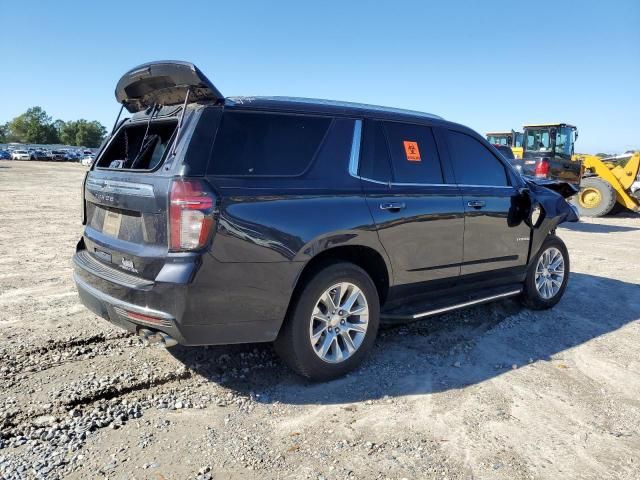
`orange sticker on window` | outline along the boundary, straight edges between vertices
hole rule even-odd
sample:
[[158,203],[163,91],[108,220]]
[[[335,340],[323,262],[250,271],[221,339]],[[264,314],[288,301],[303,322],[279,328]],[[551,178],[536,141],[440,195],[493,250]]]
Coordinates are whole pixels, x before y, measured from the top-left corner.
[[411,141],[407,141],[403,141],[406,157],[408,161],[419,162],[421,161],[421,158],[417,142]]

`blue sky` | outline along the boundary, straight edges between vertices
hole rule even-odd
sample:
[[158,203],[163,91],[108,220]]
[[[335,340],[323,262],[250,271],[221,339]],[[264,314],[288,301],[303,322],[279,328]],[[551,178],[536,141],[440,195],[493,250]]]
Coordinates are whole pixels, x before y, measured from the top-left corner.
[[135,65],[155,59],[181,59],[195,62],[225,95],[282,95],[315,97],[364,102],[433,112],[481,131],[522,127],[522,123],[560,121],[576,124],[581,131],[576,150],[583,152],[617,152],[640,147],[640,0],[580,1],[393,1],[383,2],[329,1],[182,1],[110,1],[96,2],[1,0],[2,38],[0,61],[0,122],[5,122],[34,105],[41,105],[52,117],[67,120],[80,118],[95,119],[110,127],[119,108],[112,93],[120,75]]

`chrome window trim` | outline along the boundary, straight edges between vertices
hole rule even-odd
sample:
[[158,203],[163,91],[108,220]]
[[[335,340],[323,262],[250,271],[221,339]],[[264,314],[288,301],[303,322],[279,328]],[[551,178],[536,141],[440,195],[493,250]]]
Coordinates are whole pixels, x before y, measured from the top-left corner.
[[409,183],[385,182],[358,175],[360,153],[362,138],[362,120],[357,118],[354,122],[354,127],[351,150],[348,169],[350,176],[365,181],[381,185],[385,185],[389,187],[398,186],[434,187],[471,187],[475,188],[479,187],[488,188],[514,189],[514,186],[481,185],[446,183]]
[[360,151],[362,136],[362,120],[357,118],[354,122],[354,127],[351,150],[349,164],[349,174],[354,177],[358,178],[358,174]]

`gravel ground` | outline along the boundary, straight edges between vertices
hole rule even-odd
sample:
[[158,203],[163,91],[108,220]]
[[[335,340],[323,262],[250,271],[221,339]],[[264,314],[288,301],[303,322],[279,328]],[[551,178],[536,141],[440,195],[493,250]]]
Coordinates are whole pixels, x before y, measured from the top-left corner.
[[551,312],[524,311],[512,300],[458,312],[416,324],[382,330],[370,359],[354,374],[326,384],[309,384],[285,370],[268,345],[196,348],[142,348],[134,338],[88,312],[80,305],[72,283],[70,258],[81,232],[79,192],[84,169],[78,165],[1,161],[0,176],[0,478],[237,479],[485,479],[640,479],[640,217],[631,214],[581,222],[559,230],[571,253],[573,273],[564,299]]

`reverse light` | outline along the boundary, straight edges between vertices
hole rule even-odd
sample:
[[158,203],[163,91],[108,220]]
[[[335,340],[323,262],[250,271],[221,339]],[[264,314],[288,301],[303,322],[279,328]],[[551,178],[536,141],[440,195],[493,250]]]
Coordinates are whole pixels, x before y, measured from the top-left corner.
[[202,181],[190,179],[175,179],[171,186],[169,204],[169,223],[170,251],[196,250],[205,246],[213,229],[214,221],[213,214],[215,203],[215,199],[212,192],[208,189]]
[[550,164],[548,160],[544,159],[543,159],[536,165],[535,172],[535,177],[540,178],[547,178],[550,170]]

